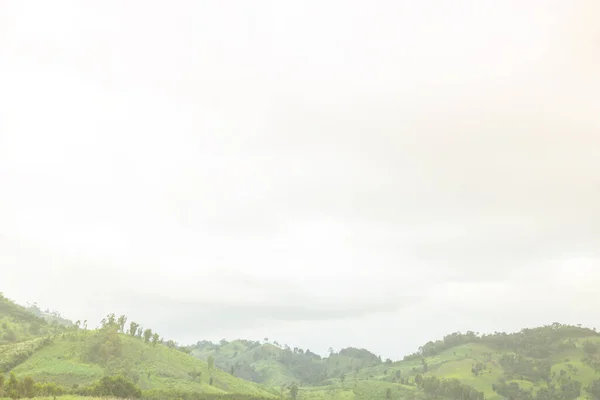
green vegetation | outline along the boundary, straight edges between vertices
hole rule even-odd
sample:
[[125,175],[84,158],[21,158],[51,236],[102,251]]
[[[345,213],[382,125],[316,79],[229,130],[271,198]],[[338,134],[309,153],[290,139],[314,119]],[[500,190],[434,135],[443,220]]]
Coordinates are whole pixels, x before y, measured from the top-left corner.
[[73,327],[74,323],[61,315],[59,311],[47,309],[43,312],[37,303],[33,303],[26,307],[27,311],[45,320],[48,324],[53,325],[60,325],[66,327]]
[[101,329],[88,330],[86,321],[70,323],[57,312],[40,314],[39,306],[24,308],[0,295],[0,398],[60,398],[64,400],[103,398],[124,398],[205,400],[216,399],[242,400],[265,399],[326,400],[368,400],[387,399],[434,400],[570,400],[583,399],[600,400],[600,335],[592,329],[555,323],[514,333],[479,334],[472,332],[451,334],[437,341],[427,343],[400,361],[384,360],[365,349],[348,348],[330,352],[325,358],[310,351],[267,340],[261,342],[242,340],[215,343],[204,341],[192,346],[181,346],[171,340],[163,340],[158,333],[121,315],[109,314],[101,322]]
[[168,399],[269,399],[277,397],[271,391],[255,383],[243,380],[214,367],[209,368],[207,363],[189,355],[185,348],[181,348],[173,341],[163,341],[158,334],[149,329],[143,330],[135,321],[128,324],[125,316],[117,317],[112,313],[102,320],[100,330],[87,330],[87,323],[78,321],[71,325],[53,324],[35,315],[35,310],[28,310],[3,297],[1,301],[0,316],[17,335],[16,339],[3,342],[0,346],[0,397],[19,398],[31,398],[35,396],[53,396],[68,395],[131,398]]
[[381,358],[364,349],[350,348],[343,349],[339,353],[331,352],[329,357],[323,358],[307,349],[293,348],[276,342],[263,344],[254,341],[240,340],[229,342],[223,340],[219,343],[214,343],[203,341],[191,347],[191,354],[210,363],[214,363],[218,367],[225,370],[234,369],[237,377],[277,387],[292,382],[297,382],[303,385],[317,385],[324,384],[331,378],[339,378],[343,375],[349,377],[358,370],[382,364]]
[[[257,384],[239,379],[220,370],[209,370],[207,364],[178,350],[162,344],[153,345],[137,337],[118,332],[116,327],[108,325],[96,331],[64,333],[54,338],[53,343],[35,352],[26,360],[11,370],[20,376],[31,376],[35,381],[54,382],[64,387],[73,388],[89,385],[106,376],[122,376],[130,380],[141,390],[154,392],[159,391],[195,392],[216,394],[237,393],[268,397],[274,397]],[[94,390],[89,394],[96,395]]]
[[205,360],[211,359],[218,367],[225,369],[234,366],[238,376],[265,384],[280,387],[281,394],[290,396],[289,385],[295,383],[300,384],[297,399],[386,399],[391,398],[486,399],[560,399],[567,400],[581,398],[600,399],[600,335],[592,329],[555,323],[550,325],[513,333],[478,334],[473,332],[451,334],[438,341],[427,343],[400,361],[385,360],[364,349],[348,348],[336,352],[331,349],[328,357],[321,357],[307,350],[298,349],[266,340],[262,343],[242,340],[216,343],[200,342],[193,346],[191,354]]
[[66,328],[57,323],[49,324],[44,318],[37,316],[29,310],[24,307],[18,305],[8,299],[0,292],[0,346],[19,342],[42,336],[65,331]]

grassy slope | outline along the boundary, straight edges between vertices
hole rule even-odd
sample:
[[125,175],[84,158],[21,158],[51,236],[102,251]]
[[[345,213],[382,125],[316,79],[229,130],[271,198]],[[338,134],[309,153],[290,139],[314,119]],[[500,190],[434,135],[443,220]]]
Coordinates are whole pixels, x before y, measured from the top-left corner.
[[[13,369],[17,376],[31,376],[37,381],[52,381],[68,387],[88,384],[108,373],[124,370],[137,381],[137,385],[143,389],[168,389],[212,393],[241,393],[269,397],[273,396],[257,384],[234,377],[218,369],[209,370],[205,362],[179,351],[160,345],[154,346],[127,335],[119,335],[123,352],[116,370],[112,370],[110,366],[86,363],[82,361],[88,335],[98,334],[92,331],[58,335],[51,344],[35,352],[24,362]],[[187,374],[192,371],[202,372],[200,380],[193,380]],[[209,380],[212,376],[214,385],[209,385]]]
[[[492,390],[492,386],[504,375],[504,370],[498,361],[502,355],[508,353],[499,351],[481,344],[466,344],[449,349],[434,357],[425,357],[429,371],[422,376],[435,376],[447,379],[456,379],[484,393],[487,399],[501,399],[499,395]],[[600,344],[600,337],[584,337],[576,340],[578,348],[554,354],[550,357],[553,363],[552,370],[555,374],[552,379],[553,383],[558,386],[560,371],[565,371],[565,378],[570,378],[579,381],[585,387],[600,376],[590,367],[580,361],[584,354],[582,348],[583,343],[588,340],[595,343]],[[413,380],[417,373],[421,373],[422,364],[419,360],[397,362],[390,366],[384,364],[376,367],[361,369],[357,377],[359,387],[362,381],[367,381],[383,387],[384,380],[390,382],[396,371],[400,370],[403,377]],[[548,385],[543,381],[534,382],[515,380],[521,387],[527,389],[531,388],[534,392]],[[481,375],[475,377],[471,371],[472,365],[480,362],[485,363],[487,368]],[[491,353],[491,359],[486,360],[485,353]],[[586,397],[583,390],[582,398]]]
[[[230,366],[234,366],[239,363],[251,365],[262,377],[256,381],[269,385],[277,387],[298,380],[285,365],[277,361],[283,350],[271,344],[264,344],[257,347],[251,347],[241,341],[233,341],[217,349],[197,349],[192,351],[193,356],[203,360],[207,360],[211,356],[216,360],[216,364],[222,368],[228,370]],[[255,361],[255,356],[256,352],[260,355],[260,359]]]
[[44,319],[34,315],[24,307],[18,305],[6,298],[0,292],[0,345],[4,345],[27,340],[57,332],[64,330],[63,328],[56,326],[50,326]]
[[[117,367],[110,365],[103,366],[82,361],[86,346],[86,341],[96,333],[92,331],[66,332],[66,328],[56,324],[51,325],[25,308],[0,295],[0,373],[12,371],[19,377],[30,376],[37,381],[55,382],[68,387],[88,384],[105,375],[125,371],[136,380],[139,387],[143,389],[170,389],[209,393],[236,393],[268,397],[274,397],[268,390],[255,383],[237,378],[216,368],[209,370],[206,362],[163,345],[152,346],[139,339],[124,335],[119,335],[122,351]],[[200,379],[193,380],[188,373],[193,371],[202,373]],[[213,384],[208,383],[212,376]]]
[[[304,386],[300,389],[299,399],[317,400],[338,399],[384,399],[386,389],[391,388],[393,398],[419,398],[423,395],[414,385],[415,375],[420,374],[426,377],[435,376],[446,379],[456,379],[484,393],[487,399],[496,400],[501,398],[491,387],[505,377],[505,371],[500,363],[501,356],[512,353],[508,350],[500,350],[488,343],[476,342],[456,346],[424,359],[428,366],[427,372],[423,373],[423,365],[420,359],[390,363],[377,363],[371,366],[359,366],[366,361],[338,355],[334,355],[321,361],[315,360],[315,364],[325,365],[329,378],[319,387]],[[581,361],[584,356],[583,344],[587,341],[600,345],[600,336],[574,336],[567,338],[577,347],[554,351],[547,359],[552,363],[551,384],[560,387],[560,379],[580,381],[584,389],[594,380],[600,379],[600,375],[591,367]],[[277,354],[283,350],[271,345],[263,345],[249,348],[243,344],[232,342],[220,348],[219,353],[206,348],[194,354],[199,357],[215,356],[230,362],[249,362],[257,369],[262,368],[271,370],[270,378],[279,385],[283,383],[300,382],[286,365],[278,361],[276,356],[254,362],[251,356],[255,351],[265,351]],[[531,389],[535,394],[539,389],[549,387],[545,381],[509,380],[518,383],[522,389]],[[479,363],[485,364],[485,369],[477,376],[472,373],[472,366]],[[404,379],[408,379],[408,385],[395,383],[397,372]],[[581,398],[585,398],[587,394],[582,389]],[[343,373],[345,378],[343,386],[340,377]]]
[[[193,349],[191,354],[206,361],[210,356],[214,358],[217,365],[226,370],[233,366],[246,365],[252,368],[257,374],[244,374],[240,368],[240,377],[276,387],[294,382],[301,384],[307,384],[322,375],[324,379],[328,377],[338,378],[342,375],[349,377],[356,373],[356,370],[377,364],[371,357],[376,359],[375,355],[369,353],[363,358],[346,354],[334,354],[329,357],[321,359],[289,351],[269,343],[258,345],[252,345],[245,341],[237,340],[217,347],[209,346]],[[306,379],[309,375],[311,380]]]
[[[327,386],[301,388],[299,398],[308,400],[383,399],[388,388],[392,391],[392,398],[420,398],[422,393],[413,386],[415,376],[423,371],[421,360],[401,361],[388,364],[337,354],[322,360],[312,359],[295,354],[285,362],[286,351],[270,344],[256,345],[243,341],[234,341],[216,349],[209,347],[194,349],[194,357],[161,345],[154,347],[136,338],[120,335],[123,346],[123,353],[118,367],[134,377],[142,389],[171,389],[212,393],[240,393],[270,396],[264,387],[237,378],[215,368],[209,371],[206,362],[198,360],[213,356],[218,363],[227,365],[248,364],[259,374],[262,381],[276,387],[293,382],[302,382],[297,370],[290,367],[302,362],[305,368],[322,368],[329,378],[323,383]],[[67,386],[85,384],[114,371],[112,367],[84,363],[82,355],[86,340],[83,332],[61,334],[65,329],[51,326],[25,309],[0,296],[0,367],[8,365],[19,376],[30,375],[41,381],[53,381]],[[501,398],[492,389],[492,385],[505,375],[499,360],[506,352],[482,343],[470,343],[453,347],[430,357],[424,357],[429,369],[423,376],[436,376],[447,379],[454,378],[485,393],[486,398],[494,400]],[[552,383],[558,385],[561,378],[577,380],[585,387],[600,376],[590,367],[582,362],[584,341],[600,344],[600,336],[570,338],[577,347],[554,352],[549,358],[552,363]],[[542,381],[532,382],[518,380],[519,385],[534,392],[548,385]],[[477,363],[484,363],[486,368],[479,376],[474,376],[470,368]],[[191,379],[187,373],[194,370],[203,374],[199,382]],[[409,385],[394,383],[398,370]],[[43,338],[52,335],[56,338],[52,343],[44,342]],[[207,383],[211,376],[214,381],[212,386]],[[343,374],[345,378],[343,385],[340,378]]]

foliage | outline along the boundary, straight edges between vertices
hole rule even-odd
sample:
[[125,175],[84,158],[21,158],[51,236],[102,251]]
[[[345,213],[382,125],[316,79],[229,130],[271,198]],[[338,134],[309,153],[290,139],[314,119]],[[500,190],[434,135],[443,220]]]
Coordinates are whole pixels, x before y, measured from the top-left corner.
[[[368,350],[351,347],[335,351],[330,348],[329,356],[322,357],[310,351],[267,340],[263,342],[243,340],[213,342],[201,341],[192,346],[182,346],[171,340],[163,341],[157,333],[122,315],[109,314],[102,321],[100,329],[87,331],[87,321],[77,321],[70,327],[52,326],[1,296],[0,301],[0,327],[3,340],[0,345],[0,367],[12,373],[0,379],[0,397],[59,396],[66,393],[93,396],[122,396],[155,399],[260,399],[275,398],[274,392],[285,398],[308,400],[377,400],[381,399],[444,400],[522,399],[527,400],[574,400],[584,395],[600,400],[600,381],[595,376],[600,370],[600,337],[594,330],[577,326],[554,324],[512,333],[481,334],[472,332],[451,334],[438,341],[430,341],[400,361],[385,360]],[[278,389],[270,389],[245,380],[272,385]]]
[[86,347],[83,356],[83,361],[90,363],[95,363],[106,367],[110,362],[118,359],[122,354],[122,343],[116,326],[107,325],[93,334],[88,336],[86,340]]
[[484,393],[478,391],[467,385],[462,384],[459,380],[453,379],[445,380],[434,376],[425,378],[419,380],[418,387],[424,391],[424,393],[434,398],[441,397],[449,399],[462,400],[484,400]]
[[38,396],[54,396],[64,394],[65,390],[59,386],[53,383],[36,383],[30,376],[26,376],[20,379],[13,373],[11,373],[6,381],[3,375],[0,375],[0,396],[6,395],[12,399],[31,398]]
[[95,331],[84,332],[79,331],[57,336],[51,345],[33,353],[27,360],[16,367],[13,371],[22,376],[30,375],[37,381],[50,381],[68,387],[78,386],[84,388],[106,376],[122,375],[132,382],[143,391],[154,389],[180,391],[184,392],[231,393],[254,395],[260,397],[269,397],[268,391],[256,384],[236,378],[218,369],[209,370],[206,363],[196,358],[161,344],[154,345],[134,337],[116,332],[114,328],[105,327]]
[[0,346],[0,373],[9,371],[26,360],[35,352],[53,343],[53,339],[49,337],[45,338],[39,338],[13,344],[8,344]]
[[53,333],[63,332],[66,328],[58,323],[51,325],[43,318],[36,315],[26,308],[16,304],[12,301],[0,294],[0,346],[28,340]]
[[470,331],[464,334],[457,332],[446,336],[441,340],[433,342],[431,341],[420,347],[418,352],[405,356],[404,361],[413,360],[437,355],[455,346],[470,343],[481,343],[500,350],[521,351],[523,355],[538,358],[547,357],[561,348],[565,344],[562,340],[567,339],[598,336],[597,332],[592,329],[554,323],[541,327],[532,329],[526,328],[518,332],[509,334],[496,332],[488,335],[480,335]]
[[151,400],[166,400],[170,399],[185,400],[266,400],[273,399],[270,397],[263,397],[254,395],[242,394],[205,393],[170,390],[158,390],[154,389],[152,390],[143,391],[142,396],[144,399]]
[[141,391],[132,381],[121,375],[115,376],[107,376],[102,378],[89,387],[83,390],[82,394],[102,397],[111,396],[119,398],[140,398],[142,394]]

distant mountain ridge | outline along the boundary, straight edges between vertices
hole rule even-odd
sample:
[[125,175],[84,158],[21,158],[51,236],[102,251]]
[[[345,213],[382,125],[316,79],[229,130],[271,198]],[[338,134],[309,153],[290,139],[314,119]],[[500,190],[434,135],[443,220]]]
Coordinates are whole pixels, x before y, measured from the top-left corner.
[[35,315],[42,318],[47,321],[51,325],[55,323],[67,327],[71,327],[75,325],[74,322],[61,315],[59,311],[54,310],[54,311],[47,309],[43,312],[36,302],[32,304],[27,304],[26,309]]

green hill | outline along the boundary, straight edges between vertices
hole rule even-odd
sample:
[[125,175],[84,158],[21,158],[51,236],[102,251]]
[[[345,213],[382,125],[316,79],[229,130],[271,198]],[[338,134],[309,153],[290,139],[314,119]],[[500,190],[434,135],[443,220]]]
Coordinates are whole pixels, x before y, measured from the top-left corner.
[[329,357],[322,358],[306,351],[264,343],[242,341],[214,343],[200,342],[193,346],[192,354],[203,359],[214,358],[216,364],[225,367],[232,366],[245,373],[245,378],[280,386],[296,382],[301,385],[298,399],[355,399],[416,398],[425,397],[459,399],[508,399],[543,400],[550,399],[571,400],[582,398],[600,399],[600,335],[592,329],[555,323],[551,325],[516,332],[479,335],[472,332],[451,334],[438,341],[425,343],[416,353],[406,356],[402,361],[383,360],[366,350],[351,348],[331,353]]
[[209,342],[199,342],[190,348],[192,355],[204,360],[214,359],[215,364],[224,370],[234,370],[237,376],[260,383],[278,387],[293,382],[303,385],[317,385],[325,383],[331,378],[354,372],[359,369],[382,364],[381,358],[364,349],[348,348],[324,358],[310,351],[286,346],[281,346],[276,342],[263,344],[245,340],[237,340],[230,342],[223,341],[217,344]]
[[81,329],[79,322],[69,328],[58,323],[49,323],[29,310],[16,304],[2,296],[0,300],[0,324],[4,338],[0,345],[0,397],[14,392],[15,396],[28,397],[34,393],[58,394],[70,392],[74,394],[91,394],[104,379],[116,379],[115,385],[125,384],[135,388],[147,398],[240,399],[269,399],[277,397],[273,392],[255,383],[238,378],[188,354],[177,347],[173,341],[163,342],[157,334],[148,329],[143,331],[138,323],[132,322],[126,330],[124,316],[118,319],[112,314],[102,321],[103,328],[98,330]]
[[257,384],[237,378],[216,368],[209,368],[206,363],[174,348],[170,348],[165,345],[146,343],[143,339],[120,333],[115,329],[105,328],[97,331],[87,331],[71,332],[58,335],[47,345],[34,352],[23,362],[11,370],[18,376],[30,376],[36,381],[53,382],[68,388],[88,385],[107,375],[122,375],[128,377],[142,390],[195,392],[219,394],[236,393],[267,397],[274,397]]
[[422,400],[568,400],[585,399],[600,400],[600,335],[593,329],[556,323],[513,333],[478,334],[471,332],[450,334],[437,341],[424,344],[415,352],[398,361],[384,360],[366,349],[346,348],[322,357],[310,351],[269,342],[241,340],[216,343],[204,341],[184,348],[171,341],[165,341],[149,329],[144,330],[136,323],[112,314],[103,320],[101,330],[87,330],[86,325],[51,323],[0,295],[0,372],[0,395],[31,397],[37,394],[108,397],[117,394],[123,397],[141,397],[151,399],[243,399],[358,400],[398,399]]
[[57,311],[52,311],[48,309],[44,311],[35,303],[26,306],[26,310],[41,318],[45,320],[48,324],[53,325],[57,324],[63,326],[67,327],[71,327],[75,325],[74,322],[68,319],[63,316]]
[[65,331],[64,327],[57,325],[50,325],[45,319],[35,315],[26,308],[16,304],[0,293],[0,346],[27,340],[50,334]]

